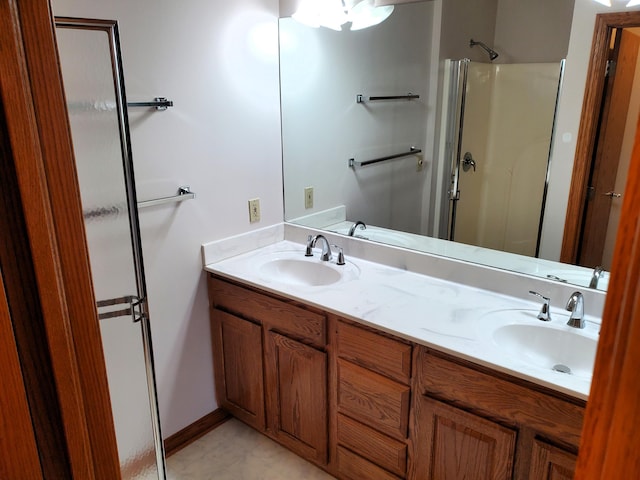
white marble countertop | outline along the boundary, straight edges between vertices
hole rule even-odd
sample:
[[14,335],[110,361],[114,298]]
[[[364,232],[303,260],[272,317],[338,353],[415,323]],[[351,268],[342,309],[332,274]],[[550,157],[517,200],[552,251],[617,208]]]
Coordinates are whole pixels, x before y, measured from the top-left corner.
[[[206,271],[309,304],[338,315],[379,329],[411,341],[532,382],[580,399],[587,399],[590,387],[590,376],[557,372],[549,368],[539,366],[499,346],[489,333],[496,315],[509,316],[512,310],[517,321],[536,325],[540,303],[536,300],[528,301],[356,258],[347,258],[347,267],[332,266],[332,268],[345,268],[351,272],[348,280],[330,285],[313,287],[291,284],[265,274],[261,267],[267,261],[280,255],[304,257],[304,246],[286,240],[204,266]],[[552,322],[544,326],[561,331],[566,331],[597,340],[599,324],[587,316],[587,328],[577,331],[565,325],[568,312],[552,310]],[[307,261],[320,262],[317,250],[315,256]]]

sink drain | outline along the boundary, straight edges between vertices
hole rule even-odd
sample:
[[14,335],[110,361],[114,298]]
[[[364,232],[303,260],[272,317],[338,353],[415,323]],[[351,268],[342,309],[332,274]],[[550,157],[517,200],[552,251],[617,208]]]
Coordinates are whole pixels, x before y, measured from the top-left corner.
[[552,369],[555,371],[562,373],[571,374],[571,370],[568,366],[561,364],[557,364],[552,367]]

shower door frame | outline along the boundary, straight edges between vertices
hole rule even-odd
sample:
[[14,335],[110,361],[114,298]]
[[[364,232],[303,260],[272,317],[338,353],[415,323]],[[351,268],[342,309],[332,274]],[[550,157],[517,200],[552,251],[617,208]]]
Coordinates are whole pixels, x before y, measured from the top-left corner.
[[64,28],[101,31],[108,35],[115,97],[126,192],[132,251],[138,296],[131,297],[130,308],[133,321],[140,322],[148,392],[149,396],[149,407],[158,478],[162,480],[166,478],[165,450],[161,430],[151,331],[147,302],[147,294],[139,222],[137,197],[136,193],[125,87],[119,36],[118,22],[114,20],[107,20],[67,17],[54,17],[56,28]]
[[[457,204],[460,199],[459,183],[462,160],[462,148],[464,129],[465,113],[468,77],[471,60],[466,58],[464,59],[451,61],[451,69],[452,73],[449,88],[449,99],[448,103],[449,117],[447,124],[447,150],[444,155],[444,159],[450,159],[451,171],[447,192],[448,208],[447,216],[448,222],[447,227],[447,239],[455,242],[455,235]],[[536,244],[534,258],[539,257],[549,184],[552,156],[552,150],[554,141],[559,103],[559,99],[564,80],[566,58],[559,61],[560,68],[548,150],[541,204],[536,240]]]

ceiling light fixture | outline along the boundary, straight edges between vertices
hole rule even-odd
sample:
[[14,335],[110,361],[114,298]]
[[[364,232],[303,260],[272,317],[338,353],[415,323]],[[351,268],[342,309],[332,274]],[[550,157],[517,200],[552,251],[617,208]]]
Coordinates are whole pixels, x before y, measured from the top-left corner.
[[610,0],[593,0],[596,2],[608,7],[612,7],[611,2]]
[[375,6],[374,0],[301,0],[297,10],[291,17],[303,24],[316,28],[324,27],[339,31],[345,24],[350,23],[350,30],[359,30],[379,24],[388,18],[394,10],[394,6]]
[[628,8],[629,7],[640,5],[640,0],[631,0],[627,3],[626,7]]

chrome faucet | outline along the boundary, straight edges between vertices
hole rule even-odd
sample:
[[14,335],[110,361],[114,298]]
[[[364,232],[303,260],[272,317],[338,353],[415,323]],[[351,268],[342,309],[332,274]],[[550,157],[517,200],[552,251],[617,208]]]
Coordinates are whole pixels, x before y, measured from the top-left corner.
[[589,288],[597,288],[599,280],[604,270],[602,266],[596,266],[594,269],[592,277],[589,286]]
[[585,328],[584,311],[584,301],[582,293],[578,292],[574,292],[570,297],[568,301],[566,306],[566,310],[571,312],[571,314],[567,324],[572,327],[581,329]]
[[322,246],[321,261],[327,261],[331,260],[332,256],[330,245],[327,239],[323,235],[319,234],[314,236],[309,235],[307,241],[305,256],[313,256],[312,249],[316,247],[317,240],[322,240]]
[[361,230],[365,230],[366,228],[366,224],[363,222],[359,220],[358,219],[350,228],[348,234],[350,236],[354,236],[355,231],[358,226],[362,226]]
[[540,293],[530,290],[529,293],[539,297],[543,300],[543,304],[540,311],[537,316],[538,319],[542,321],[551,321],[550,310],[550,303],[551,299],[540,294]]

